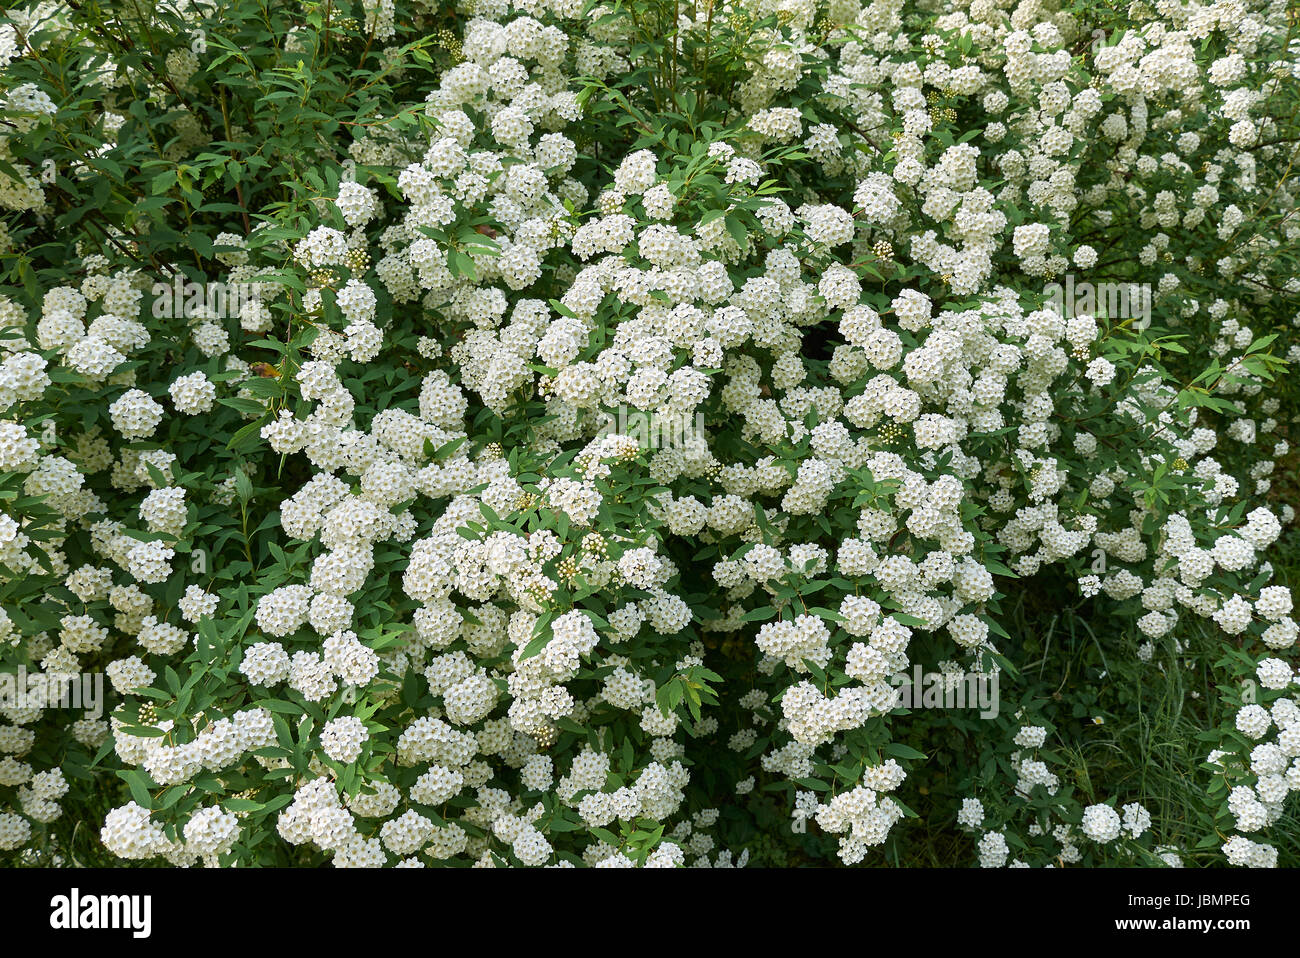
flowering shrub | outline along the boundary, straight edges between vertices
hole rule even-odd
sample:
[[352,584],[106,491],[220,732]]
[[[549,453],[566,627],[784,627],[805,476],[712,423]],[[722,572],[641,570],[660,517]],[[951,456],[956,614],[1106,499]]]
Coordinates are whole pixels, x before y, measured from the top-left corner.
[[[0,574],[0,662],[48,697],[0,705],[0,849],[12,862],[399,865],[1296,864],[1300,729],[1289,574],[1297,563],[1290,445],[1299,320],[1300,25],[1282,0],[1100,4],[1043,0],[671,2],[664,0],[461,0],[456,4],[42,3],[0,20]],[[66,676],[107,676],[103,714],[52,700]],[[990,692],[976,707],[937,708],[958,688]]]

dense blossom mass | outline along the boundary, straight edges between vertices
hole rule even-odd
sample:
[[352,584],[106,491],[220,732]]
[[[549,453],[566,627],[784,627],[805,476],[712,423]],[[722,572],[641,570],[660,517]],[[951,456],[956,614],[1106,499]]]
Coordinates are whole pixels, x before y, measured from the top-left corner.
[[[627,866],[893,862],[930,840],[928,865],[1287,864],[1289,795],[1300,790],[1300,704],[1288,570],[1294,389],[1281,370],[1300,357],[1296,163],[1300,25],[1284,0],[1134,1],[1121,10],[1047,0],[459,1],[453,5],[363,0],[352,13],[290,3],[265,22],[238,3],[95,10],[46,0],[0,17],[0,249],[0,659],[28,694],[0,702],[0,851],[42,863]],[[101,676],[102,709],[56,696]],[[1152,720],[1170,723],[1136,752],[1121,744]],[[979,689],[990,698],[943,708],[945,694]],[[1159,762],[1186,792],[1133,770]]]

